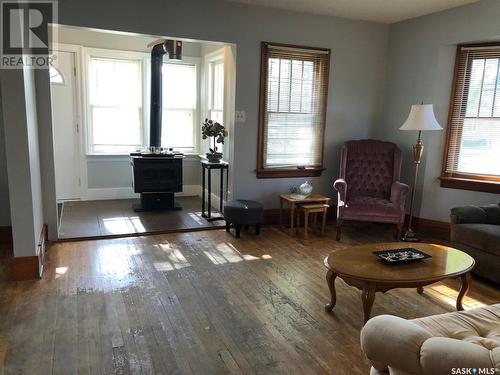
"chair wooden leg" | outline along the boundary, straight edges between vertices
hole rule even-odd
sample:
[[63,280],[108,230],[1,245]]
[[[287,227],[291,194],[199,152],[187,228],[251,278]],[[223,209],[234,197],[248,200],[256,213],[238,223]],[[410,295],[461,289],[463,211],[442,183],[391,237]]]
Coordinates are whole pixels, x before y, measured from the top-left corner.
[[304,236],[303,236],[305,240],[308,238],[308,228],[309,214],[310,213],[306,212],[304,214]]
[[241,225],[237,224],[239,225],[235,225],[236,237],[236,238],[240,238],[241,229]]
[[259,235],[260,233],[260,224],[256,224],[255,227],[255,231],[256,235]]
[[230,232],[230,226],[231,226],[230,222],[227,222],[226,220],[226,224],[225,226],[226,232]]
[[341,224],[337,224],[337,230],[336,237],[336,241],[340,241],[341,237]]
[[398,224],[397,227],[396,235],[396,239],[398,240],[400,239],[403,227],[402,226]]
[[327,214],[327,210],[326,209],[323,211],[322,222],[322,226],[321,233],[323,234],[325,233],[326,225]]

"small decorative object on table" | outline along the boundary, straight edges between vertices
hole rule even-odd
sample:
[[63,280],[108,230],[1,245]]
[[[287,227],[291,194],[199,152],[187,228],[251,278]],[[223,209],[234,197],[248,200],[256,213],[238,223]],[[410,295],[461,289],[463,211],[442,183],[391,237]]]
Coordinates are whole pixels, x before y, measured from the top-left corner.
[[421,260],[426,259],[431,257],[431,256],[423,252],[413,248],[402,248],[398,249],[386,250],[378,251],[374,251],[373,254],[380,259],[388,263],[392,264],[396,264],[409,262]]
[[309,181],[305,181],[304,183],[297,187],[293,187],[291,190],[291,196],[295,199],[299,199],[299,200],[307,198],[312,192],[313,188]]
[[205,119],[205,121],[202,125],[202,138],[205,139],[212,137],[213,139],[213,148],[209,148],[209,152],[205,154],[209,162],[216,163],[220,162],[223,156],[222,152],[218,152],[218,148],[216,147],[216,143],[224,144],[224,138],[228,135],[227,131],[223,125],[219,123],[209,119]]

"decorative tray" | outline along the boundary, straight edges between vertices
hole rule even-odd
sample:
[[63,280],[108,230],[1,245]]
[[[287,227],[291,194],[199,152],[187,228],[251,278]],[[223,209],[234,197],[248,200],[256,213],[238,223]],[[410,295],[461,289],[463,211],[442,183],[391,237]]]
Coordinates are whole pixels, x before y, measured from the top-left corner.
[[397,264],[423,260],[432,257],[425,253],[413,248],[400,248],[398,249],[386,250],[378,251],[374,251],[373,254],[380,259],[388,263],[393,264]]

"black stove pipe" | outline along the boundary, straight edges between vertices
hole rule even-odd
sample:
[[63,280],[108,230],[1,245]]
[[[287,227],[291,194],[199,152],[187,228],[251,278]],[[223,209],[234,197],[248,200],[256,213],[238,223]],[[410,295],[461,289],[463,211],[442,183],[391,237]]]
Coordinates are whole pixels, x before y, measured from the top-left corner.
[[157,44],[151,49],[151,92],[150,115],[150,147],[161,147],[162,119],[162,77],[163,55],[168,54],[170,59],[181,60],[182,58],[182,42],[180,41],[167,40],[163,43]]

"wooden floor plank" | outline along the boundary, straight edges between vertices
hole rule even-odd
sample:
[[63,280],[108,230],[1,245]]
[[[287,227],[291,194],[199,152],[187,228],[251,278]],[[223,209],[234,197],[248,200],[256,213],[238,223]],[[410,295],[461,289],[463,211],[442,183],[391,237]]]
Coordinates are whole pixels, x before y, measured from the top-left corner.
[[[362,243],[392,241],[393,229],[387,225],[346,225],[341,242],[334,241],[335,230],[330,226],[325,237],[312,236],[306,245],[274,227],[264,227],[260,236],[245,231],[239,239],[221,230],[106,240],[59,243],[50,245],[46,270],[42,280],[27,282],[0,282],[0,373],[66,374],[290,374],[367,374],[370,367],[359,347],[359,334],[362,324],[360,292],[337,279],[337,305],[332,313],[326,313],[323,306],[329,300],[323,258],[331,252]],[[423,296],[410,289],[393,290],[376,296],[373,314],[394,314],[408,319],[451,311],[459,285],[453,279],[426,287]],[[464,302],[466,309],[500,301],[498,288],[475,278],[472,288]]]

